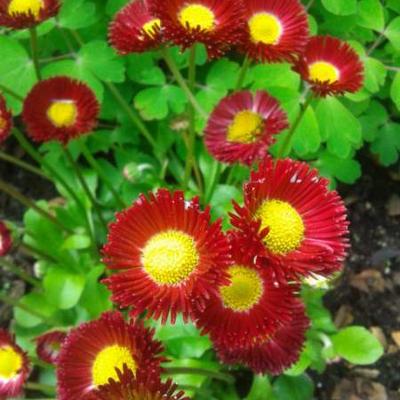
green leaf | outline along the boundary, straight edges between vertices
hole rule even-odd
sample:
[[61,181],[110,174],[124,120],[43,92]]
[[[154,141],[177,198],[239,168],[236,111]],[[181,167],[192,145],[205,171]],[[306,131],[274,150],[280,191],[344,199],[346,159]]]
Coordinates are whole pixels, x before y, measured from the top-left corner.
[[322,3],[327,10],[333,14],[345,16],[355,14],[357,11],[357,0],[322,0]]
[[252,385],[249,393],[245,400],[273,400],[272,396],[273,396],[271,384],[268,377],[259,375],[254,375]]
[[235,87],[238,74],[239,70],[239,65],[236,63],[228,60],[224,58],[224,59],[219,60],[213,64],[207,76],[207,81],[206,79],[207,86],[211,87],[215,89],[232,89]]
[[113,49],[104,41],[97,40],[85,44],[80,50],[77,62],[81,68],[90,70],[95,76],[104,81],[117,82],[123,82],[125,79],[125,70],[122,58],[118,58]]
[[[31,309],[35,310],[47,318],[51,317],[55,313],[56,309],[54,306],[48,303],[46,297],[42,293],[32,292],[20,298],[19,303],[25,305]],[[28,328],[31,328],[43,323],[43,320],[22,309],[23,308],[16,307],[14,310],[15,319],[20,326]]]
[[81,234],[75,234],[77,235],[72,235],[67,238],[64,242],[62,246],[62,248],[67,250],[71,250],[75,249],[75,250],[88,248],[90,246],[91,240],[87,235]]
[[371,142],[375,139],[378,133],[378,128],[388,121],[388,114],[384,106],[380,103],[376,101],[372,101],[369,106],[365,112],[365,114],[360,117],[359,120],[362,126],[363,136],[364,140]]
[[396,163],[399,158],[400,144],[400,124],[391,123],[384,126],[379,132],[376,140],[372,143],[371,148],[371,152],[378,154],[380,161],[384,166],[388,166]]
[[124,6],[128,3],[127,2],[126,0],[108,0],[107,2],[106,9],[106,13],[110,16],[112,16],[120,10]]
[[398,16],[391,21],[385,30],[384,33],[391,43],[395,48],[395,49],[400,50],[400,16]]
[[380,0],[360,0],[358,7],[359,12],[358,14],[359,18],[358,23],[360,26],[378,31],[382,31],[384,27],[385,22],[384,17],[383,8]]
[[367,90],[372,93],[378,92],[385,82],[387,74],[385,67],[382,62],[374,58],[368,57],[364,62],[365,68],[365,72],[364,85]]
[[366,365],[374,363],[383,355],[383,348],[379,341],[364,327],[353,326],[344,329],[332,337],[334,348],[337,354],[346,360],[354,364],[362,365]]
[[59,14],[58,20],[61,27],[71,29],[79,29],[87,27],[91,25],[96,22],[96,7],[94,3],[89,1],[83,0],[69,0],[64,2]]
[[70,273],[60,268],[54,267],[48,271],[43,282],[46,298],[48,299],[49,303],[63,310],[69,309],[75,306],[78,302],[84,289],[85,281],[85,276]]
[[248,72],[247,81],[252,82],[252,89],[269,89],[275,87],[279,87],[298,90],[300,83],[300,79],[299,75],[292,71],[290,64],[259,64],[254,67]]
[[390,94],[393,101],[396,105],[399,110],[400,110],[400,72],[397,72],[393,81],[391,88]]
[[273,386],[273,392],[278,400],[308,400],[312,399],[314,388],[312,381],[308,377],[304,375],[297,377],[291,377],[283,375],[278,378],[275,382]]

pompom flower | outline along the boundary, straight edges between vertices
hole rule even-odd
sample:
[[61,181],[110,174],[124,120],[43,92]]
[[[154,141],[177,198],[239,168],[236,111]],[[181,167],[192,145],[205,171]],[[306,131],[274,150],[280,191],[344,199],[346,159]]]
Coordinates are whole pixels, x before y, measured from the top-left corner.
[[242,0],[237,0],[148,0],[149,8],[152,14],[160,18],[165,38],[180,46],[184,49],[191,47],[195,42],[203,43],[206,47],[208,52],[209,58],[214,58],[223,55],[230,47],[239,43],[242,37],[244,26]]
[[308,22],[307,15],[303,6],[298,0],[244,0],[246,26],[244,39],[240,47],[252,60],[263,62],[273,62],[292,61],[294,57],[303,51],[307,43],[309,35]]
[[108,383],[111,378],[119,383],[119,377],[116,369],[122,370],[125,365],[135,375],[151,375],[160,376],[160,363],[166,360],[159,355],[163,349],[161,343],[153,339],[153,331],[147,329],[139,322],[126,323],[119,312],[106,312],[97,320],[86,323],[71,331],[63,343],[57,362],[58,399],[63,400],[79,399],[88,393]]
[[155,18],[149,13],[145,0],[134,0],[129,3],[117,13],[109,28],[109,39],[112,46],[117,50],[119,54],[128,54],[134,52],[143,52],[159,46],[162,42],[161,27],[161,23],[159,18]]
[[21,393],[23,386],[29,375],[30,371],[29,361],[26,353],[16,344],[14,338],[6,331],[0,328],[0,398],[16,397]]
[[133,375],[132,371],[126,368],[122,371],[117,371],[118,380],[111,379],[108,384],[101,386],[96,390],[91,392],[81,400],[168,400],[189,400],[189,398],[184,396],[184,391],[177,391],[177,385],[170,380],[168,380],[164,383],[160,383],[159,379],[154,379],[150,376],[143,376],[139,379]]
[[0,26],[3,26],[14,29],[23,29],[32,27],[54,16],[58,13],[60,6],[60,2],[57,0],[0,0]]
[[12,247],[12,236],[10,231],[6,225],[3,221],[0,221],[0,256],[5,256],[9,252]]
[[292,307],[296,300],[294,296],[294,288],[285,283],[275,281],[271,268],[260,269],[253,263],[254,255],[249,250],[249,246],[244,237],[236,232],[231,232],[229,236],[232,250],[233,263],[227,271],[231,282],[219,286],[217,292],[210,296],[203,311],[198,313],[197,326],[202,329],[202,333],[209,333],[212,340],[221,346],[238,348],[251,345],[259,335],[270,336],[280,327],[292,319]]
[[56,140],[66,145],[72,139],[90,131],[95,127],[97,118],[99,111],[99,105],[93,92],[85,83],[66,77],[55,77],[40,82],[36,84],[25,99],[22,116],[26,126],[28,134],[34,141],[41,142]]
[[12,128],[13,123],[12,120],[12,114],[7,108],[6,102],[3,96],[0,93],[0,144],[5,141],[8,137]]
[[53,331],[48,333],[47,333],[40,336],[35,339],[36,345],[36,352],[39,358],[40,359],[50,364],[56,364],[59,353],[61,346],[67,335],[67,333],[62,331]]
[[274,135],[280,132],[288,127],[287,116],[277,100],[264,91],[258,91],[254,94],[248,91],[242,91],[223,98],[210,116],[205,132],[205,143],[210,153],[219,161],[230,163],[241,162],[250,166],[256,160],[264,157],[269,147],[275,140]]
[[345,205],[336,191],[328,191],[328,180],[319,177],[317,170],[311,168],[307,163],[290,160],[279,160],[274,164],[273,159],[267,158],[261,162],[257,171],[253,171],[249,181],[244,188],[244,207],[235,204],[236,214],[231,215],[231,223],[249,237],[253,235],[252,249],[258,255],[257,260],[259,264],[271,258],[275,260],[271,265],[278,265],[276,272],[284,278],[295,279],[313,274],[326,276],[340,269],[344,260],[348,243],[348,224]]
[[238,348],[216,345],[217,354],[221,361],[226,364],[242,364],[248,367],[258,374],[278,375],[298,361],[305,341],[305,335],[310,323],[305,314],[304,305],[298,300],[296,305],[292,306],[292,318],[288,323],[278,329],[273,335],[255,338],[253,345],[246,348]]
[[111,225],[107,243],[104,248],[104,261],[111,270],[124,270],[108,278],[104,281],[113,294],[112,300],[123,307],[132,306],[135,315],[147,310],[147,315],[165,322],[169,314],[173,323],[178,312],[182,312],[184,319],[190,317],[194,307],[203,307],[205,301],[216,286],[227,281],[225,268],[229,265],[229,244],[221,229],[221,222],[210,223],[210,212],[208,207],[204,212],[200,210],[198,198],[186,202],[182,191],[171,193],[165,189],[161,189],[155,194],[149,193],[149,200],[143,195],[128,209],[118,214],[116,222]]
[[319,96],[336,95],[348,92],[353,93],[361,89],[363,83],[364,67],[357,53],[345,42],[333,37],[327,36],[314,36],[309,42],[304,52],[297,60],[294,68],[302,77],[305,81],[309,82],[314,93]]

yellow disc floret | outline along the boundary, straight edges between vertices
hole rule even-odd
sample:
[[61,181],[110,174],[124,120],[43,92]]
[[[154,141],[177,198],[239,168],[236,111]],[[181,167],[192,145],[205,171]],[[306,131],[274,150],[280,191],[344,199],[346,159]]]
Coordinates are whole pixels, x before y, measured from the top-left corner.
[[261,43],[269,45],[273,45],[278,43],[283,31],[282,26],[278,18],[271,14],[265,12],[261,12],[256,14],[252,16],[248,22],[250,32],[251,40],[255,43]]
[[36,18],[34,19],[39,19],[40,13],[44,6],[43,0],[11,0],[8,6],[8,15],[14,16],[22,14],[26,15],[31,14]]
[[73,101],[67,100],[61,100],[59,101],[54,101],[48,109],[47,112],[47,116],[54,126],[58,128],[66,128],[71,126],[75,123],[77,115],[77,109],[76,105]]
[[257,271],[244,266],[236,265],[230,267],[229,272],[231,282],[229,285],[221,287],[220,292],[225,307],[227,307],[238,312],[243,312],[248,311],[256,304],[257,304],[263,293],[263,282]]
[[147,22],[142,26],[142,30],[149,36],[152,38],[154,38],[154,33],[157,29],[161,28],[161,20],[157,18],[156,18]]
[[6,119],[1,117],[1,114],[0,116],[0,130],[4,129],[6,127],[7,123]]
[[278,200],[267,200],[260,206],[255,215],[255,217],[261,219],[261,229],[269,228],[269,232],[265,239],[265,243],[269,250],[275,254],[284,255],[299,248],[304,236],[305,227],[301,216],[289,203]]
[[187,26],[191,29],[199,28],[205,31],[212,31],[215,26],[215,16],[213,11],[203,5],[199,4],[192,4],[184,7],[180,12],[178,18],[182,26],[186,28]]
[[142,260],[144,269],[154,282],[159,284],[170,285],[177,285],[184,281],[194,271],[198,264],[199,260],[199,256],[196,244],[193,238],[184,232],[172,230],[171,230],[154,235],[146,244],[142,252]]
[[339,80],[340,74],[337,68],[332,64],[328,62],[323,61],[319,61],[314,63],[309,66],[309,76],[312,81],[324,82],[328,82],[330,84],[337,82]]
[[244,110],[236,114],[231,124],[228,128],[227,140],[231,142],[244,143],[251,143],[258,139],[262,133],[263,129],[263,121],[262,117],[258,114],[252,111],[248,110]]
[[23,365],[23,360],[22,355],[16,352],[14,348],[10,346],[5,346],[0,348],[0,379],[8,380],[13,378],[17,376],[21,369]]
[[129,348],[118,345],[113,345],[103,349],[96,357],[92,369],[92,377],[93,385],[97,387],[108,383],[109,379],[111,378],[117,382],[119,381],[116,369],[123,370],[124,363],[132,372],[136,373],[137,366],[135,361],[129,349]]

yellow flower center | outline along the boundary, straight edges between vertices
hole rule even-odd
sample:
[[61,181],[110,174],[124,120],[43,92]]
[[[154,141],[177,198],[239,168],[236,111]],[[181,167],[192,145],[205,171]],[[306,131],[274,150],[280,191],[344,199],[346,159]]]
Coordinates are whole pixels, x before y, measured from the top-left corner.
[[7,123],[6,119],[0,116],[0,130],[4,129],[6,127]]
[[37,21],[39,19],[40,13],[44,6],[43,0],[11,0],[8,6],[8,14],[12,16],[16,16],[20,14],[32,14]]
[[142,252],[142,261],[145,270],[154,281],[159,284],[172,285],[180,284],[192,273],[197,266],[199,261],[199,254],[194,239],[190,236],[183,232],[173,230],[169,230],[155,235],[147,242]]
[[277,44],[282,34],[283,29],[281,24],[279,20],[276,16],[265,12],[261,12],[256,14],[252,16],[248,22],[248,24],[252,41],[256,43],[261,43],[269,45]]
[[229,271],[231,282],[229,285],[221,287],[220,292],[225,307],[227,307],[238,312],[242,312],[249,311],[253,306],[257,304],[263,293],[263,283],[257,271],[240,265],[235,265],[230,267]]
[[275,254],[284,255],[298,248],[303,240],[305,229],[303,221],[300,215],[289,203],[278,200],[267,200],[260,206],[255,215],[255,217],[261,219],[261,229],[269,227],[269,232],[264,240],[266,245],[271,252]]
[[212,31],[215,26],[215,16],[213,12],[207,7],[203,5],[199,4],[192,4],[184,7],[180,12],[178,18],[182,26],[186,28],[187,26],[191,29],[199,28],[205,31]]
[[228,128],[227,140],[233,142],[245,143],[249,143],[253,142],[258,139],[258,138],[262,132],[262,125],[263,121],[262,117],[258,114],[252,111],[248,110],[244,110],[236,114],[231,124]]
[[337,82],[339,80],[340,74],[337,68],[332,64],[328,62],[323,61],[319,61],[314,63],[309,66],[309,76],[312,81],[324,82],[328,82],[330,84]]
[[135,361],[130,351],[127,347],[117,345],[113,345],[103,349],[96,357],[92,369],[92,377],[93,383],[96,387],[107,384],[110,378],[111,378],[117,382],[119,381],[116,369],[123,370],[124,363],[132,372],[136,372],[137,366]]
[[77,109],[76,105],[73,101],[67,100],[61,100],[57,101],[54,101],[48,109],[47,111],[47,115],[50,121],[58,128],[65,128],[74,125],[77,115]]
[[19,373],[23,365],[23,359],[21,355],[17,352],[10,346],[0,347],[0,379],[8,380],[16,377]]
[[152,38],[154,38],[154,33],[157,28],[161,28],[161,20],[157,18],[156,18],[149,21],[142,26],[142,30],[149,36]]

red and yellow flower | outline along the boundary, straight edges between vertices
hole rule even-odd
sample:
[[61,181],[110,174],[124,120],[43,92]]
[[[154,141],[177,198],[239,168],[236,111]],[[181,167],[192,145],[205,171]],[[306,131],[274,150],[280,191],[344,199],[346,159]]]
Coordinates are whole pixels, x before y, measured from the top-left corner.
[[12,239],[12,235],[9,229],[6,224],[2,221],[0,221],[0,256],[5,256],[11,250],[13,241]]
[[0,92],[0,143],[4,142],[8,137],[12,128],[13,122],[11,113],[7,108],[6,102],[4,98]]
[[275,140],[275,135],[288,127],[287,116],[277,100],[264,91],[258,91],[254,94],[248,91],[242,91],[223,98],[210,116],[205,132],[205,143],[210,153],[219,161],[230,163],[241,162],[250,166],[256,160],[264,158],[269,147]]
[[232,46],[238,44],[241,40],[243,33],[244,25],[242,0],[170,0],[167,2],[163,0],[148,0],[149,8],[152,14],[160,19],[162,25],[165,38],[180,46],[183,50],[190,47],[195,43],[204,43],[207,49],[209,57],[213,58],[221,56]]
[[17,397],[21,392],[24,384],[30,373],[30,364],[26,353],[16,344],[14,338],[6,331],[0,328],[0,398]]
[[54,16],[58,13],[60,6],[60,2],[57,0],[0,0],[0,25],[14,29],[23,29],[32,27]]
[[79,399],[90,392],[109,383],[110,378],[119,383],[120,378],[116,370],[123,370],[124,365],[136,376],[159,376],[161,370],[160,363],[166,360],[160,354],[163,349],[161,343],[153,339],[153,331],[145,328],[142,323],[133,321],[126,323],[119,312],[109,312],[104,314],[97,320],[86,323],[71,331],[63,343],[57,362],[58,399],[62,400]]
[[160,19],[153,17],[150,13],[144,0],[134,0],[129,3],[117,13],[109,28],[109,39],[112,46],[117,50],[119,54],[128,54],[134,52],[143,52],[159,46],[162,42],[161,23]]
[[150,194],[148,199],[143,195],[128,209],[117,215],[117,221],[111,225],[107,243],[104,248],[104,261],[111,270],[123,270],[104,281],[113,294],[112,300],[124,307],[132,306],[135,315],[147,310],[148,317],[161,318],[165,322],[169,314],[173,323],[178,312],[182,312],[185,319],[190,317],[194,308],[204,306],[204,302],[217,285],[226,282],[226,268],[229,264],[229,244],[221,229],[220,221],[210,224],[210,212],[208,208],[204,211],[200,210],[198,198],[186,202],[182,191],[171,193],[165,189],[161,189],[155,194]]
[[276,272],[289,279],[295,279],[313,274],[326,276],[340,269],[343,263],[348,245],[348,224],[345,205],[337,193],[328,189],[328,180],[320,177],[316,169],[311,169],[307,163],[290,160],[279,160],[274,164],[273,159],[267,158],[260,163],[258,170],[252,172],[250,180],[244,187],[244,207],[235,204],[236,214],[231,215],[231,221],[234,226],[249,236],[253,236],[252,246],[257,255],[257,262],[261,265],[264,259],[268,263],[271,258],[276,261],[271,265],[278,265]]
[[59,353],[61,346],[67,335],[67,333],[62,331],[53,331],[48,333],[47,333],[40,336],[35,339],[36,345],[36,352],[38,356],[41,360],[50,364],[56,364]]
[[314,93],[319,96],[336,95],[348,92],[353,93],[361,89],[363,83],[364,67],[357,53],[345,42],[333,37],[327,36],[316,36],[311,38],[305,50],[296,62],[294,68],[302,77],[305,81],[309,82]]
[[294,57],[303,51],[307,43],[309,34],[307,13],[301,3],[297,0],[244,0],[245,10],[245,19],[246,23],[244,39],[240,47],[250,58],[256,61],[267,62],[273,62],[292,61]]
[[40,82],[36,84],[25,99],[24,104],[22,117],[27,129],[28,134],[34,141],[41,142],[56,140],[66,145],[70,140],[83,134],[91,132],[96,125],[99,111],[99,104],[92,90],[83,82],[67,77],[55,77]]

